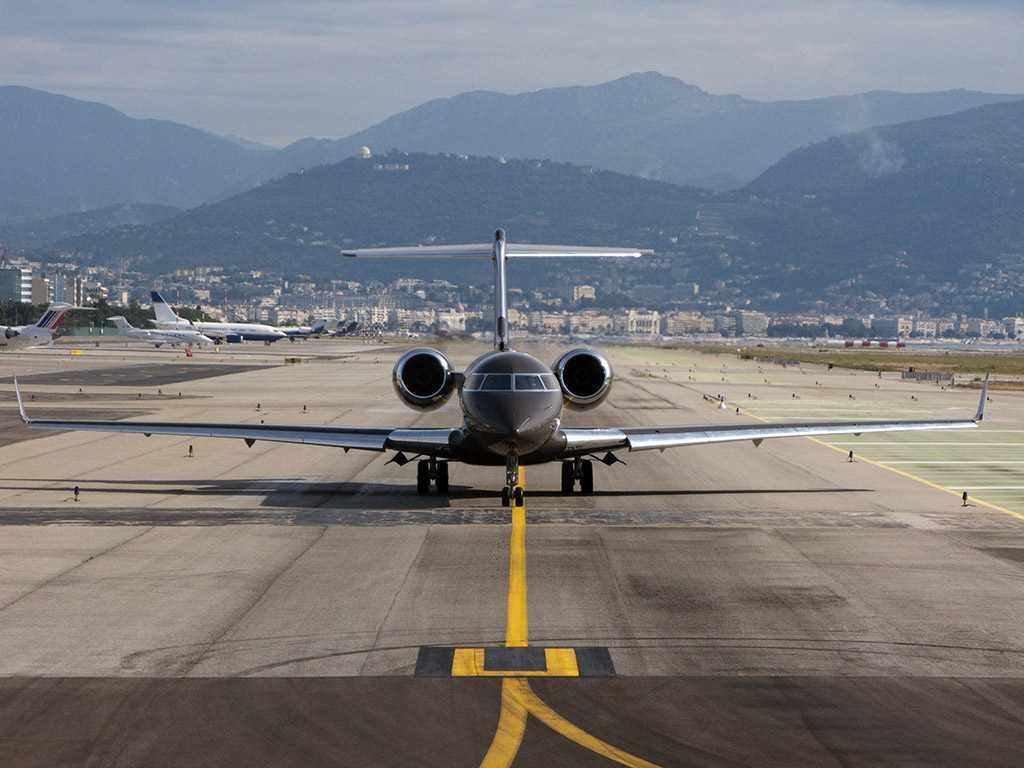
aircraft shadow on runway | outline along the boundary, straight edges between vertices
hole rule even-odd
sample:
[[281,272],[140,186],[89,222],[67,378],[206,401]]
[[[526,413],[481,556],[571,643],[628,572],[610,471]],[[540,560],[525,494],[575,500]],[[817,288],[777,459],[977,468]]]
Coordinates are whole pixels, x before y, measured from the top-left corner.
[[[66,483],[69,495],[75,485],[80,486],[83,504],[76,515],[87,513],[90,499],[98,495],[149,496],[179,496],[185,499],[224,500],[231,503],[231,507],[174,508],[172,502],[157,508],[103,508],[103,518],[121,513],[135,521],[152,515],[159,516],[173,509],[189,518],[238,514],[245,520],[244,512],[233,505],[241,498],[251,497],[252,509],[267,513],[273,510],[350,511],[361,513],[379,513],[388,511],[410,514],[445,511],[459,514],[458,506],[467,502],[499,507],[495,489],[453,485],[448,494],[417,494],[411,485],[403,483],[324,482],[299,479],[269,479],[247,480],[137,480],[101,479]],[[527,489],[528,498],[544,500],[546,508],[551,500],[561,501],[559,506],[582,507],[589,500],[639,498],[686,498],[766,495],[837,494],[866,493],[870,488],[835,488],[715,489],[681,489],[597,490],[587,495],[567,495],[553,489]],[[21,478],[18,482],[0,483],[0,491],[37,491],[52,497],[54,490],[63,487],[50,479]],[[0,524],[25,519],[25,510],[11,510],[9,515],[0,516]],[[691,511],[680,506],[679,513]]]

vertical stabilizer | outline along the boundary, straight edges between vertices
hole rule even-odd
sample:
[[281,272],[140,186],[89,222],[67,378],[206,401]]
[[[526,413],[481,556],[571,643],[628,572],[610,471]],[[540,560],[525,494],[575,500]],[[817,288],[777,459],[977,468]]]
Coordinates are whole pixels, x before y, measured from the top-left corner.
[[495,320],[494,333],[494,345],[496,350],[506,352],[509,348],[506,281],[506,241],[504,229],[499,229],[495,231],[493,254],[495,274],[494,315]]
[[641,249],[554,245],[507,244],[505,230],[497,229],[491,243],[458,245],[416,246],[361,249],[341,252],[345,257],[436,258],[491,258],[494,264],[495,278],[494,311],[494,342],[496,351],[510,350],[508,321],[506,275],[506,262],[508,258],[587,257],[622,257],[633,258],[651,254],[650,250]]
[[36,324],[36,327],[42,329],[50,331],[54,331],[61,321],[66,311],[72,307],[71,303],[55,302],[50,304],[47,310]]
[[157,323],[176,324],[185,322],[182,318],[178,317],[173,310],[161,296],[157,291],[151,291],[151,298],[152,303]]

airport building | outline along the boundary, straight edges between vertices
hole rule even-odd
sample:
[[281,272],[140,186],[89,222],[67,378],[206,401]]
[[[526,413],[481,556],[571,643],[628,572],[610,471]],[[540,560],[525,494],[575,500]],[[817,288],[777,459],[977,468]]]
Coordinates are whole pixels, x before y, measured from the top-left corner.
[[31,271],[13,268],[0,269],[0,301],[30,302],[32,298],[32,280]]

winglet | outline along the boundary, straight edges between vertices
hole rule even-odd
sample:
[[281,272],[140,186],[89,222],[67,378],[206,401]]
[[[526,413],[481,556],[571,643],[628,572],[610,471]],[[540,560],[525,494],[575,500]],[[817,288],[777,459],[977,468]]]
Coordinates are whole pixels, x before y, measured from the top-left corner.
[[13,379],[21,419],[27,426],[31,421],[27,416],[24,407],[16,376]]
[[983,420],[985,404],[987,399],[987,388],[989,379],[989,375],[987,372],[985,378],[983,385],[979,406],[977,412],[973,418],[974,423],[980,422]]

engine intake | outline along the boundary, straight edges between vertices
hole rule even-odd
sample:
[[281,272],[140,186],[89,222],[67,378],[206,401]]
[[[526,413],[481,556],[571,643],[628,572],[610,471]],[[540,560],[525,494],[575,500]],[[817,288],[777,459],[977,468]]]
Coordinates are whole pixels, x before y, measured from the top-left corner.
[[448,401],[456,386],[456,377],[450,361],[441,353],[431,348],[418,348],[409,351],[398,360],[393,371],[393,385],[396,392],[405,404],[410,407],[422,410],[431,410],[441,407]]
[[552,370],[556,377],[562,390],[565,407],[580,410],[595,406],[604,400],[610,391],[613,378],[613,373],[610,363],[596,351],[583,348],[568,351],[559,357],[552,366]]

